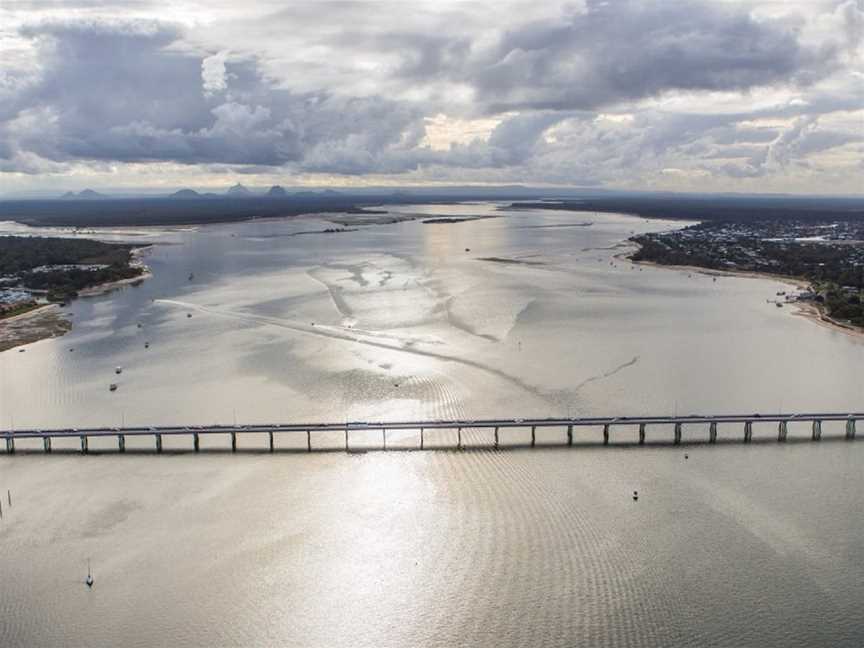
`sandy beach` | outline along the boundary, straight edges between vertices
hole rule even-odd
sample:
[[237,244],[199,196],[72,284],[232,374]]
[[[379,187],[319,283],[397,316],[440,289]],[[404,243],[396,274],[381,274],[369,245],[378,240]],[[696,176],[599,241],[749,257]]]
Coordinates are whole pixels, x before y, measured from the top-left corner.
[[[61,336],[72,329],[72,323],[61,310],[60,304],[46,304],[26,312],[0,321],[0,352],[48,338]],[[98,296],[126,286],[137,285],[153,275],[141,258],[151,246],[142,247],[133,249],[130,266],[142,268],[142,274],[131,278],[99,284],[85,289],[79,292],[79,297],[89,297]]]
[[[615,259],[629,262],[636,265],[689,272],[716,277],[731,277],[772,280],[792,286],[799,290],[811,290],[811,284],[808,280],[798,277],[750,271],[722,270],[705,268],[687,265],[668,265],[647,261],[634,261],[630,257],[639,247],[635,245],[628,245],[626,250],[614,255]],[[864,329],[835,320],[827,315],[823,306],[815,302],[789,302],[788,305],[795,307],[791,314],[803,317],[827,328],[838,331],[859,339],[864,339]]]
[[58,304],[46,304],[30,311],[0,321],[0,352],[35,342],[42,339],[61,336],[71,329],[72,324]]

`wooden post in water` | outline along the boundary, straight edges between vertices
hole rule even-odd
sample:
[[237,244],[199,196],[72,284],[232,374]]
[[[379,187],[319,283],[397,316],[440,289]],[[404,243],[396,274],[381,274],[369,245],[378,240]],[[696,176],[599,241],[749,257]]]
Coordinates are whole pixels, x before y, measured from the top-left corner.
[[573,442],[573,426],[571,423],[567,428],[567,444],[568,446],[572,446]]
[[682,436],[682,425],[679,421],[674,424],[674,444],[676,445],[680,444]]
[[608,423],[603,425],[603,443],[604,445],[608,445],[609,443],[609,425]]
[[494,429],[494,448],[498,450],[499,444],[499,428],[497,425]]
[[382,436],[383,450],[386,451],[387,449],[387,445],[386,428],[382,428]]
[[535,447],[536,443],[536,426],[532,425],[531,428],[531,447]]
[[80,436],[80,444],[81,454],[88,454],[88,437],[82,433]]
[[237,446],[237,440],[236,431],[232,430],[230,434],[231,438],[231,450],[232,452],[236,452]]
[[457,449],[460,450],[462,449],[462,439],[461,432],[462,428],[461,427],[457,427]]
[[645,441],[646,431],[646,424],[644,423],[640,423],[639,426],[639,445],[644,445]]
[[6,438],[6,449],[8,454],[15,454],[15,446],[13,437],[11,435]]
[[123,453],[125,452],[125,435],[121,434],[118,434],[118,452]]
[[812,441],[821,441],[821,420],[814,420],[812,424]]
[[784,442],[787,440],[788,426],[787,421],[779,421],[778,430],[778,442]]
[[424,429],[422,426],[420,429],[420,449],[423,450],[424,448]]
[[347,453],[349,450],[349,433],[347,424],[346,424],[344,432],[345,450]]
[[717,421],[711,421],[709,425],[709,443],[715,444],[717,439]]
[[51,437],[50,436],[46,436],[44,437],[43,438],[43,448],[45,453],[51,453],[52,447],[51,441]]
[[274,433],[272,430],[268,432],[269,440],[269,452],[274,452]]
[[856,434],[856,422],[854,418],[849,418],[846,422],[846,429],[845,438],[850,440],[855,438]]
[[306,430],[307,438],[307,451],[310,452],[312,451],[311,438],[311,434],[310,430]]
[[162,452],[162,435],[159,433],[155,433],[156,449],[157,454]]
[[200,450],[200,438],[199,431],[198,433],[197,431],[193,433],[193,444],[194,452],[199,452]]
[[752,438],[752,421],[746,421],[744,429],[744,443],[750,443]]

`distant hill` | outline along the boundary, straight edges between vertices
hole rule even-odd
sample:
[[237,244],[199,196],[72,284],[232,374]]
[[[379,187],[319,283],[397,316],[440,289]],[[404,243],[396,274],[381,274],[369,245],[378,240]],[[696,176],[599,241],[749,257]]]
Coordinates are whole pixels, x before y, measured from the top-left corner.
[[270,197],[286,197],[287,193],[284,188],[278,185],[274,185],[268,190],[266,195]]
[[169,198],[178,199],[195,199],[203,197],[201,194],[193,190],[189,189],[182,189],[169,195]]
[[240,183],[238,183],[231,187],[227,190],[226,195],[233,197],[248,197],[253,195],[251,191]]
[[62,199],[81,200],[94,200],[107,198],[109,197],[90,189],[85,189],[77,193],[70,191],[67,192],[61,196]]

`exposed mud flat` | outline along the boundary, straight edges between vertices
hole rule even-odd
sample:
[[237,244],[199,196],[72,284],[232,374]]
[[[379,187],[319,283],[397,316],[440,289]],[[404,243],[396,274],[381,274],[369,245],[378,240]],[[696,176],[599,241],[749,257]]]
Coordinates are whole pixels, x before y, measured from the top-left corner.
[[72,323],[62,311],[59,305],[51,304],[36,309],[10,318],[0,320],[0,352],[35,342],[44,339],[62,336],[72,328]]

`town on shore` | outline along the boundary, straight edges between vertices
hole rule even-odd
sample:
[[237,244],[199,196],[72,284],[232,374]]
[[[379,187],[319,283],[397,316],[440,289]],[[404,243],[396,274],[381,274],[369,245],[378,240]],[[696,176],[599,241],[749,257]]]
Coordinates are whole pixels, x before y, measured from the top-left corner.
[[14,317],[48,304],[67,304],[83,291],[119,281],[133,281],[145,275],[145,268],[135,256],[135,246],[122,243],[112,243],[79,238],[0,236],[0,319]]

